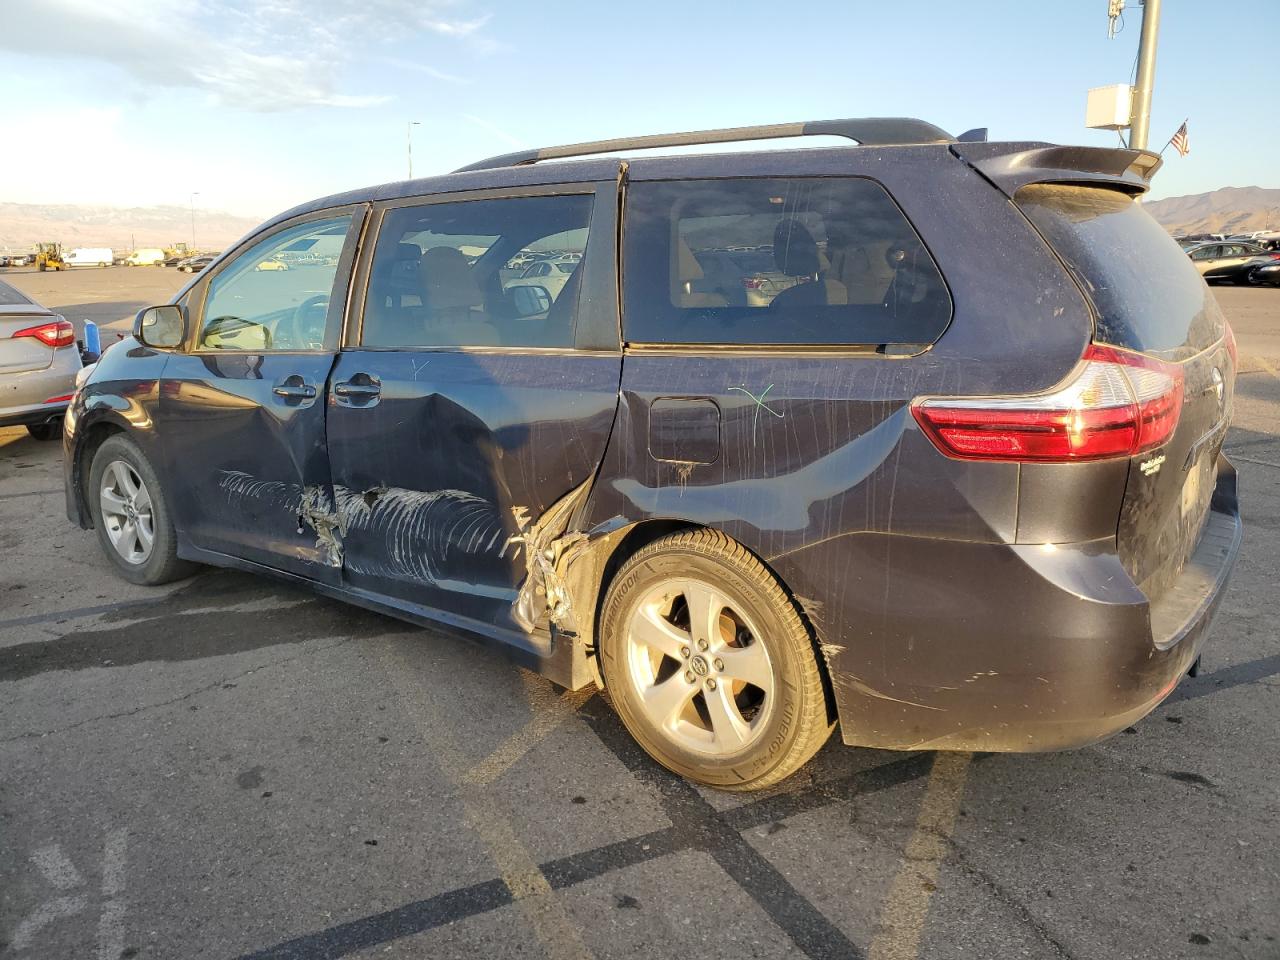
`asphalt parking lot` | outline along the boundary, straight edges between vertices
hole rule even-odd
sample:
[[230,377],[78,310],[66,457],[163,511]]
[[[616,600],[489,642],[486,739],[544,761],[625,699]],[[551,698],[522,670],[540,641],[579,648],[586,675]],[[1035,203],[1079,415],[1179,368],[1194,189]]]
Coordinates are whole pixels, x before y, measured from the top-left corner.
[[[114,577],[93,536],[64,518],[59,447],[0,429],[0,958],[616,957],[1125,958],[1280,958],[1280,642],[1280,289],[1217,289],[1239,337],[1242,368],[1227,451],[1239,468],[1247,537],[1229,594],[1215,623],[1200,677],[1187,679],[1154,714],[1110,741],[1070,753],[1025,756],[904,754],[846,749],[834,739],[799,776],[766,793],[742,797],[693,788],[654,766],[632,745],[601,695],[567,694],[473,645],[238,573],[211,571],[165,589],[136,588]],[[184,278],[170,270],[113,268],[64,274],[0,271],[0,276],[73,318],[115,322],[177,290]]]

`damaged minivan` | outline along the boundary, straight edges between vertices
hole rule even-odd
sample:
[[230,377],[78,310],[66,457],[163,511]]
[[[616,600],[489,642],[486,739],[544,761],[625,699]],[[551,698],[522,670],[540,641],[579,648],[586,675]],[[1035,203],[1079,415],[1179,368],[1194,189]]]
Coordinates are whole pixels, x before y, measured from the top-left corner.
[[[130,582],[161,585],[206,564],[268,574],[396,617],[477,637],[565,687],[603,686],[630,733],[663,766],[700,783],[741,791],[766,787],[800,768],[838,727],[845,744],[895,749],[1044,751],[1090,744],[1149,713],[1195,664],[1241,543],[1235,472],[1221,453],[1235,388],[1236,343],[1212,295],[1175,243],[1137,204],[1160,160],[1146,151],[989,142],[978,131],[955,138],[918,119],[866,119],[706,131],[554,147],[497,157],[446,175],[342,193],[282,213],[231,248],[168,303],[140,311],[132,336],[108,350],[77,392],[65,419],[67,511]],[[647,148],[807,135],[845,138],[846,147],[637,157]]]

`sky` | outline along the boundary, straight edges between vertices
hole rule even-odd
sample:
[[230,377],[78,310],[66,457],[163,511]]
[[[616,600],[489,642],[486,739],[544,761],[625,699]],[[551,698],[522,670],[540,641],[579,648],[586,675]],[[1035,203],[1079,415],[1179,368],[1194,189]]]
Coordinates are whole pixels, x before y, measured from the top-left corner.
[[[715,3],[690,0],[507,2],[496,0],[215,0],[167,4],[144,0],[0,0],[0,143],[0,201],[144,206],[193,203],[199,208],[262,218],[317,196],[408,176],[407,135],[411,130],[414,175],[441,174],[476,159],[524,147],[678,130],[858,116],[916,116],[955,132],[986,125],[992,137],[1115,146],[1117,133],[1084,128],[1086,90],[1132,78],[1142,14],[1139,0],[1127,0],[1122,32],[1108,40],[1105,0],[832,0]],[[1228,186],[1280,187],[1280,131],[1272,99],[1261,94],[1273,70],[1280,25],[1280,0],[1164,0],[1150,140],[1157,149],[1189,118],[1191,155],[1181,158],[1170,148],[1150,196],[1178,196]]]

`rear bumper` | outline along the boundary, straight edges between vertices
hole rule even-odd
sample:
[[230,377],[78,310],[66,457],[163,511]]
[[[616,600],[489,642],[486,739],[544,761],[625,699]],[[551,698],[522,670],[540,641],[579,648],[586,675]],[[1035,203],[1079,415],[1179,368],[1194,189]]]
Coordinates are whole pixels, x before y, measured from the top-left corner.
[[18,408],[0,408],[0,427],[4,427],[28,425],[37,425],[60,420],[64,415],[68,404],[63,402],[55,404],[47,404]]
[[1171,588],[1154,604],[1132,583],[1114,552],[1114,541],[1059,546],[958,543],[891,538],[876,556],[825,564],[842,575],[853,569],[869,571],[814,600],[801,599],[820,637],[846,743],[890,749],[941,749],[1031,752],[1079,747],[1114,734],[1144,716],[1166,698],[1197,658],[1235,562],[1242,538],[1234,468],[1223,458],[1207,524],[1195,552]]

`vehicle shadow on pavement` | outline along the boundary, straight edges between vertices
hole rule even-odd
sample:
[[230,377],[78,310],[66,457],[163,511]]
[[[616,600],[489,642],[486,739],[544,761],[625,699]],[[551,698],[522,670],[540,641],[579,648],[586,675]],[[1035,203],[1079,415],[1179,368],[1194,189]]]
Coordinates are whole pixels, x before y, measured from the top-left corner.
[[[19,680],[52,671],[127,666],[143,663],[187,661],[239,653],[276,645],[301,643],[319,638],[337,636],[363,638],[401,629],[400,624],[381,615],[243,574],[214,572],[201,574],[165,598],[121,604],[101,615],[98,622],[121,624],[105,629],[71,630],[57,637],[0,648],[0,682]],[[49,616],[66,619],[64,612]]]

